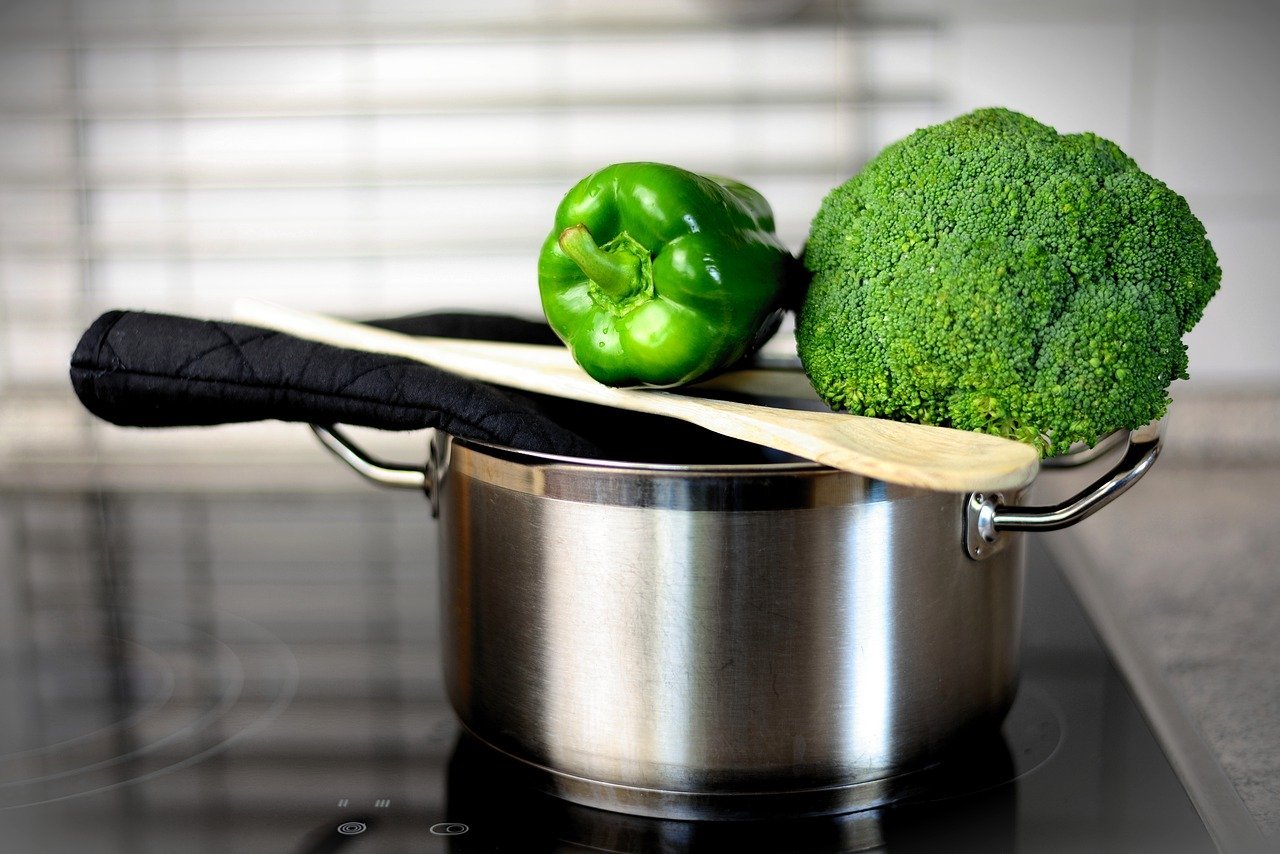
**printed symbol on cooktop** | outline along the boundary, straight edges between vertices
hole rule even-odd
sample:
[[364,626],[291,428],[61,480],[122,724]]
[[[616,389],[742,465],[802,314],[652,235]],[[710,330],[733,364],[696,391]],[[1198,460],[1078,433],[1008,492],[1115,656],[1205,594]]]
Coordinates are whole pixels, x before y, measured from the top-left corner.
[[429,828],[431,834],[439,836],[452,836],[464,834],[469,831],[469,826],[465,824],[456,822],[446,822],[435,824]]
[[[195,765],[266,728],[291,701],[298,684],[298,665],[290,649],[263,627],[230,614],[220,614],[215,624],[198,626],[140,612],[121,612],[119,621],[129,627],[128,638],[67,629],[60,641],[58,667],[50,673],[51,684],[59,685],[61,703],[84,713],[52,718],[30,715],[31,724],[9,738],[19,749],[0,754],[0,811],[108,791]],[[104,669],[101,662],[104,644],[118,650],[113,666]]]
[[349,804],[349,799],[344,798],[337,801],[337,806],[340,808],[346,808]]
[[338,826],[337,833],[348,836],[352,836],[360,834],[367,830],[367,826],[364,822],[353,821],[344,823]]
[[377,799],[374,803],[374,808],[386,808],[390,807],[391,803],[391,799]]

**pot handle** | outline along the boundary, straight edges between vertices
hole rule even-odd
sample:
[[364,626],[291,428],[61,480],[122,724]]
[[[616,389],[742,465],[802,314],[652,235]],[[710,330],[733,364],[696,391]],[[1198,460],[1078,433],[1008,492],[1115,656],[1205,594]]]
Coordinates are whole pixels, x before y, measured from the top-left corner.
[[426,468],[381,461],[366,452],[334,425],[310,424],[311,429],[326,448],[364,478],[382,486],[423,491],[430,502],[433,517],[438,515],[438,488],[444,467],[441,445],[436,435],[432,437]]
[[1027,506],[1005,505],[1001,494],[972,493],[966,505],[965,546],[971,558],[981,560],[1001,551],[1010,538],[1001,535],[1008,532],[1057,530],[1068,527],[1090,516],[1129,489],[1150,470],[1160,452],[1163,421],[1155,421],[1129,433],[1127,446],[1123,456],[1109,472],[1074,496],[1059,504],[1048,506]]

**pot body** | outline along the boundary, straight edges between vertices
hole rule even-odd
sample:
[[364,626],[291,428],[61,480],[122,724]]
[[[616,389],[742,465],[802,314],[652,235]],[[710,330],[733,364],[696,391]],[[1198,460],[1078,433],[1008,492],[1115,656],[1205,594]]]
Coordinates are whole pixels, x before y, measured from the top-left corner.
[[452,704],[467,730],[530,768],[545,789],[588,805],[681,819],[760,815],[762,806],[789,812],[827,812],[874,804],[889,796],[889,786],[975,732],[992,730],[1008,710],[1016,688],[1023,561],[1020,541],[981,562],[970,559],[963,544],[967,496],[902,487],[806,463],[708,467],[670,467],[560,460],[441,437],[444,463],[434,490],[439,512],[447,684]]

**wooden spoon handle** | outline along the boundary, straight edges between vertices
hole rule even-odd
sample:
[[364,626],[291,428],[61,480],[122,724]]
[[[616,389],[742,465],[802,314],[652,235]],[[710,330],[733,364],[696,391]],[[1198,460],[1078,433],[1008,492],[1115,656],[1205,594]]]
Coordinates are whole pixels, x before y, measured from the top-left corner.
[[395,355],[420,361],[473,379],[542,394],[678,418],[713,431],[883,481],[938,490],[959,492],[1019,489],[1031,482],[1038,471],[1038,453],[1028,445],[979,433],[837,413],[790,410],[661,391],[611,388],[594,381],[574,363],[567,349],[537,345],[416,337],[254,300],[240,300],[234,307],[235,319],[310,340],[351,349]]

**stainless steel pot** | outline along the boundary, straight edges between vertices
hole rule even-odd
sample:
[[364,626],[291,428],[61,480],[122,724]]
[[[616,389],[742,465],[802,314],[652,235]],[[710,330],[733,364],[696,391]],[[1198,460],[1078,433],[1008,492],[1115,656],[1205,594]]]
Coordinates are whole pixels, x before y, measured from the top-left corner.
[[452,704],[468,731],[520,762],[546,790],[589,806],[674,818],[716,818],[843,811],[879,803],[958,741],[995,728],[1010,707],[1017,685],[1023,558],[1018,531],[1060,529],[1084,518],[1130,487],[1152,465],[1160,449],[1158,424],[1132,434],[1123,460],[1089,489],[1057,507],[1018,507],[1018,496],[952,494],[898,486],[807,463],[724,466],[670,466],[569,459],[517,451],[436,435],[426,469],[379,463],[332,428],[314,428],[324,443],[359,472],[378,483],[425,490],[440,526],[447,685]]

